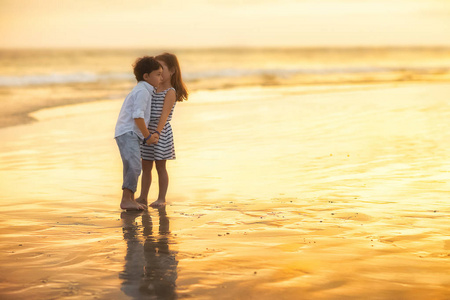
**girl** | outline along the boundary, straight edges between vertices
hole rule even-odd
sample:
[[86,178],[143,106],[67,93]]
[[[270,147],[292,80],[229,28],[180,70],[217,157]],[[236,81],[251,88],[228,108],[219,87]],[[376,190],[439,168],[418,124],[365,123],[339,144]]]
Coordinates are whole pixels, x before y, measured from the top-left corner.
[[179,63],[175,55],[168,53],[164,53],[154,58],[163,66],[162,80],[158,88],[154,93],[151,105],[151,114],[148,129],[151,133],[156,133],[159,137],[157,144],[147,145],[148,144],[141,145],[142,171],[142,181],[141,196],[135,201],[147,205],[147,199],[152,179],[151,170],[152,172],[153,162],[155,162],[159,180],[159,194],[157,200],[150,205],[152,207],[163,207],[166,203],[166,195],[169,180],[166,168],[166,161],[175,159],[175,155],[172,128],[169,122],[172,118],[174,108],[177,101],[187,100],[188,93],[182,79]]

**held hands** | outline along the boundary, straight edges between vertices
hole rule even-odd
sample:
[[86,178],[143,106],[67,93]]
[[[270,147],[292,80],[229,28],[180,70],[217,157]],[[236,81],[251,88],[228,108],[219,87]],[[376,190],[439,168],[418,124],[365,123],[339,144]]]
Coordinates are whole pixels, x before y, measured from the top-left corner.
[[151,145],[152,144],[157,144],[159,140],[160,134],[160,132],[156,131],[154,132],[156,133],[150,134],[143,140],[143,144]]
[[151,134],[151,137],[146,141],[147,145],[156,144],[158,143],[159,139],[159,135],[156,133]]

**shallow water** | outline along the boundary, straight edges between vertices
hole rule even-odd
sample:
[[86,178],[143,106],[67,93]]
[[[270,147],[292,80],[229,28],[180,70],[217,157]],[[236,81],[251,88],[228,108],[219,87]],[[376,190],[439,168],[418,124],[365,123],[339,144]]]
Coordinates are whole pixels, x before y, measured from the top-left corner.
[[[332,84],[338,85],[351,83],[416,82],[450,82],[450,48],[441,47],[405,47],[337,48],[234,48],[212,49],[173,49],[181,64],[183,77],[191,91],[228,89],[238,87],[267,86],[319,86]],[[39,109],[64,105],[110,99],[123,99],[135,83],[132,66],[137,57],[162,53],[162,49],[64,49],[23,49],[21,50],[0,50],[0,103],[2,107],[0,114],[0,127],[23,124],[35,121],[27,114]]]
[[[173,123],[177,160],[168,163],[171,178],[166,211],[151,210],[145,213],[123,213],[118,208],[121,179],[121,162],[112,134],[121,100],[44,110],[34,115],[40,123],[2,129],[0,150],[1,230],[0,293],[4,299],[27,299],[31,296],[48,299],[167,299],[174,298],[215,299],[449,299],[449,257],[448,220],[450,209],[448,202],[450,160],[447,152],[449,137],[446,123],[450,116],[447,98],[450,87],[444,84],[404,85],[343,85],[340,90],[326,87],[325,92],[306,93],[300,88],[252,88],[196,92],[187,103],[177,103]],[[150,197],[155,199],[157,191],[152,187]]]

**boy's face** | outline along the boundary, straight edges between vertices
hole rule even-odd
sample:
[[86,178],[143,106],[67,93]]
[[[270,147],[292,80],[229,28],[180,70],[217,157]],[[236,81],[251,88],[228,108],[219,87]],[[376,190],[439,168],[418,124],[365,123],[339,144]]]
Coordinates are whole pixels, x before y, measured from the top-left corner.
[[163,72],[162,68],[158,68],[160,69],[153,71],[150,73],[145,73],[143,76],[144,81],[145,81],[154,87],[157,88],[160,84],[162,80],[162,72]]

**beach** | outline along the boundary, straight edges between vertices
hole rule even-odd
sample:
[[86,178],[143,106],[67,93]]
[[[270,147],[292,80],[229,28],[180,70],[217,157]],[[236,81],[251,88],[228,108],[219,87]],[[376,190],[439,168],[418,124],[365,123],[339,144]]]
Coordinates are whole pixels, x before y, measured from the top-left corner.
[[[450,240],[448,236],[450,160],[449,104],[450,84],[445,82],[394,82],[278,86],[269,84],[221,89],[198,89],[192,92],[189,101],[177,104],[172,122],[177,160],[167,162],[170,179],[166,209],[138,213],[121,211],[119,207],[122,167],[119,153],[113,137],[114,127],[123,98],[114,97],[78,104],[47,108],[29,114],[36,122],[0,128],[0,187],[2,199],[0,203],[0,299],[374,299],[450,299]],[[155,175],[149,199],[157,197],[157,180]]]

